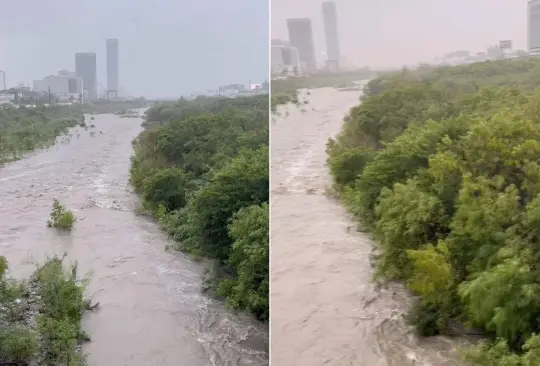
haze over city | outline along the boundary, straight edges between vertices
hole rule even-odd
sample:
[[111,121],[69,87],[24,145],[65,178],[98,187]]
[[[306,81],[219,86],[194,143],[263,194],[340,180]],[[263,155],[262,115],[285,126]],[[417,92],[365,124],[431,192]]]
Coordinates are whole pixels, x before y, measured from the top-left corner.
[[[414,0],[410,1],[388,0],[374,2],[351,0],[336,0],[338,32],[341,53],[349,62],[357,66],[369,66],[377,68],[393,67],[420,62],[428,62],[447,53],[459,50],[471,50],[484,49],[489,45],[495,45],[501,40],[512,40],[514,49],[527,49],[527,1],[493,0],[481,0],[469,1],[465,0],[447,1]],[[325,57],[320,53],[326,51],[321,5],[323,1],[303,0],[272,0],[271,26],[272,38],[288,39],[286,18],[310,18],[312,22],[316,54],[320,62]]]
[[241,0],[200,2],[192,0],[163,0],[139,3],[131,1],[83,0],[77,1],[54,0],[46,2],[33,2],[30,7],[28,3],[8,2],[2,8],[3,17],[0,26],[0,69],[5,71],[9,86],[18,83],[31,84],[33,80],[56,73],[61,69],[74,70],[74,54],[78,52],[95,52],[97,56],[97,78],[99,83],[106,83],[105,52],[105,38],[118,38],[120,45],[120,86],[133,95],[143,95],[150,98],[173,97],[201,90],[216,89],[220,84],[258,82],[266,79],[268,74],[268,27],[258,25],[268,23],[268,5],[266,1]]

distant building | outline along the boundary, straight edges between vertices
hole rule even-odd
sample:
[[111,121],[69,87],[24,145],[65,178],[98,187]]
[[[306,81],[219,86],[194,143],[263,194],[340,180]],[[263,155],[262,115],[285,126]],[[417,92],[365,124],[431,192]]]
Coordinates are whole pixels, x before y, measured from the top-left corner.
[[48,94],[49,93],[55,96],[58,101],[64,102],[75,101],[79,100],[80,95],[83,94],[83,80],[73,73],[65,72],[61,72],[57,75],[48,76],[41,80],[34,80],[33,85],[33,91],[38,93],[43,92]]
[[328,1],[322,3],[322,9],[324,24],[326,42],[327,50],[327,65],[328,67],[336,70],[339,69],[340,52],[338,32],[337,19],[336,5],[334,1]]
[[276,74],[281,72],[284,68],[284,65],[283,54],[282,50],[284,46],[282,45],[271,45],[271,72]]
[[107,77],[107,92],[113,94],[115,99],[118,95],[119,83],[119,44],[118,39],[106,39],[106,55]]
[[300,72],[300,62],[297,48],[286,45],[271,45],[271,75],[280,75]]
[[490,59],[503,59],[505,58],[505,54],[504,50],[499,47],[498,45],[493,45],[495,46],[489,46],[486,51],[486,56]]
[[39,79],[41,80],[35,80],[33,81],[33,85],[32,90],[37,91],[35,92],[40,92],[44,90],[43,87],[43,79]]
[[299,52],[297,48],[295,47],[287,46],[282,48],[282,57],[285,65],[290,68],[292,69],[297,68],[300,66],[300,61]]
[[307,18],[298,18],[296,19],[288,19],[287,22],[290,45],[298,49],[299,58],[302,69],[308,72],[315,72],[317,68],[314,44],[311,20]]
[[75,53],[75,70],[76,75],[82,79],[83,83],[83,88],[85,97],[91,100],[95,100],[97,97],[97,77],[96,54],[94,53]]
[[7,89],[6,80],[6,76],[5,71],[0,70],[0,90],[5,90]]
[[528,50],[530,55],[536,56],[540,55],[540,0],[529,0],[528,3]]

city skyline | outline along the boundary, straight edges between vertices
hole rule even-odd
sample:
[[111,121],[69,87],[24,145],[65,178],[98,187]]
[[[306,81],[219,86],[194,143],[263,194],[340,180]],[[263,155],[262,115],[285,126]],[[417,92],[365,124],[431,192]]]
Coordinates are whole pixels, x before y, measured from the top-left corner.
[[[513,40],[514,48],[527,49],[527,27],[526,22],[527,2],[511,2],[504,0],[478,0],[473,2],[462,0],[441,3],[425,0],[412,0],[406,3],[393,0],[366,3],[353,0],[340,0],[336,2],[341,55],[358,67],[368,66],[376,68],[399,67],[403,65],[430,61],[446,53],[464,49],[473,50],[495,44],[500,40],[509,39]],[[318,62],[323,62],[325,56],[320,52],[326,49],[323,18],[321,14],[321,5],[323,1],[303,0],[288,1],[284,0],[272,0],[271,30],[273,38],[287,39],[288,35],[286,18],[308,18],[312,20],[315,48]]]
[[260,2],[251,0],[231,0],[226,3],[209,3],[186,0],[161,0],[157,2],[136,2],[125,0],[84,0],[78,1],[54,0],[54,7],[48,2],[38,2],[32,5],[32,11],[28,11],[28,5],[20,2],[6,2],[1,11],[11,15],[0,22],[0,69],[5,70],[9,84],[22,82],[26,84],[62,69],[74,70],[73,54],[77,52],[95,52],[97,56],[97,78],[99,82],[106,81],[106,50],[105,39],[113,37],[121,41],[119,53],[121,86],[135,96],[143,95],[151,99],[166,97],[176,97],[193,91],[214,88],[218,85],[253,80],[263,80],[268,77],[268,50],[269,28],[259,24],[268,24],[269,12],[268,6],[261,6]]

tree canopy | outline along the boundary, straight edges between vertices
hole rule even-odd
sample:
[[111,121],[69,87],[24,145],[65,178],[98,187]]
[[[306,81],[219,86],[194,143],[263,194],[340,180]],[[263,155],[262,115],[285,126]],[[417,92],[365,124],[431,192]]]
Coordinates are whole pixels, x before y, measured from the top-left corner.
[[468,361],[478,365],[540,365],[539,339],[540,327],[540,249],[540,92],[534,89],[540,85],[540,59],[523,59],[480,63],[453,67],[423,67],[414,71],[407,70],[373,79],[368,83],[361,103],[346,116],[342,132],[328,143],[328,162],[336,187],[348,209],[371,228],[379,240],[381,252],[377,275],[382,280],[402,279],[419,298],[409,317],[422,335],[449,333],[451,321],[460,321],[471,327],[482,329],[489,339],[464,353]]
[[133,143],[135,151],[130,172],[130,181],[143,200],[145,209],[153,214],[176,243],[177,249],[216,260],[224,269],[215,283],[214,290],[217,295],[225,297],[229,306],[249,311],[264,321],[269,317],[268,300],[269,277],[268,272],[268,201],[269,197],[268,150],[269,128],[268,96],[263,95],[243,98],[218,98],[200,97],[190,101],[182,99],[175,102],[158,103],[147,111],[144,130]]

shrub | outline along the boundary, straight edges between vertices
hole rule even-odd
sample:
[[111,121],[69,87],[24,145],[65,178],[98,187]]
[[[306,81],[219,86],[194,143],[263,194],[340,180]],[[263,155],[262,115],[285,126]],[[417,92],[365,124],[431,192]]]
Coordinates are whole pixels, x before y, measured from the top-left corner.
[[15,326],[0,326],[0,360],[19,361],[28,360],[34,357],[37,350],[37,344],[36,335],[33,331]]
[[48,227],[52,227],[61,229],[66,230],[71,230],[75,221],[75,218],[72,212],[69,210],[56,199],[53,199],[53,205],[52,210],[50,216],[50,218],[47,223]]
[[40,286],[40,294],[43,304],[38,320],[38,331],[42,340],[41,344],[43,353],[47,356],[45,361],[47,365],[84,365],[83,359],[76,349],[78,343],[83,340],[88,340],[88,336],[81,329],[80,323],[84,312],[93,308],[89,300],[85,298],[84,293],[87,281],[78,279],[78,268],[76,264],[72,265],[68,271],[64,270],[62,258],[56,257],[50,259],[36,271],[36,279]]

